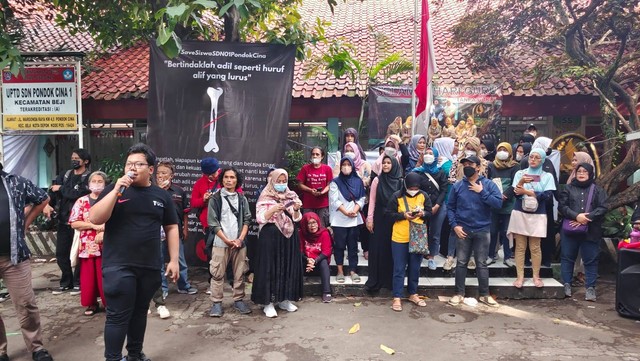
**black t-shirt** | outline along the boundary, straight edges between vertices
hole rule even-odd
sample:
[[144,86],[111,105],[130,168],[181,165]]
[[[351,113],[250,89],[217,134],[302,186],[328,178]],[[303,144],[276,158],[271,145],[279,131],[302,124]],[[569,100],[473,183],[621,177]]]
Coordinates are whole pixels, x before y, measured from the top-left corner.
[[10,215],[10,201],[7,190],[4,185],[4,182],[0,178],[0,255],[10,255],[11,251],[10,236],[11,232]]
[[[177,214],[170,194],[157,186],[153,185],[148,187],[129,187],[117,201],[110,218],[105,225],[103,252],[103,267],[118,265],[133,266],[161,270],[160,230],[163,225],[178,224]],[[99,201],[114,189],[114,184],[106,187],[97,201]]]
[[182,230],[185,210],[189,208],[189,201],[183,188],[173,184],[172,183],[167,190],[171,196],[174,203],[176,212],[178,218],[179,232],[181,238],[182,236]]

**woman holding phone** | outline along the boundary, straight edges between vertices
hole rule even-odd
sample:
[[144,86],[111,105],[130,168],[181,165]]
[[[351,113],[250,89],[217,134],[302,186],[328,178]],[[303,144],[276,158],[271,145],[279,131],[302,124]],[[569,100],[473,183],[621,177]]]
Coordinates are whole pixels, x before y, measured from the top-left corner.
[[517,277],[513,284],[517,288],[522,288],[524,281],[524,269],[525,253],[528,245],[530,250],[533,273],[533,281],[535,286],[539,288],[545,286],[539,276],[542,258],[540,243],[542,238],[546,237],[547,231],[547,221],[546,202],[553,202],[553,193],[556,189],[553,175],[542,170],[542,165],[546,157],[545,151],[541,149],[533,149],[528,157],[529,167],[515,173],[513,182],[514,192],[516,196],[516,202],[509,221],[507,236],[511,239],[515,239],[515,258]]

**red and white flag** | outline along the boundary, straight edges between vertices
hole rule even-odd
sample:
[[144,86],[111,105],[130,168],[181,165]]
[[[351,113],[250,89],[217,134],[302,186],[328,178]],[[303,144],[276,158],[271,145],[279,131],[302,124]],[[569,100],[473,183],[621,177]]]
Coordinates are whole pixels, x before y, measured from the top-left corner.
[[433,44],[432,32],[430,24],[430,17],[428,0],[421,0],[422,4],[420,49],[419,68],[419,74],[417,84],[415,91],[417,99],[416,112],[416,118],[413,122],[413,128],[414,134],[425,134],[428,126],[433,95],[432,78],[437,69]]

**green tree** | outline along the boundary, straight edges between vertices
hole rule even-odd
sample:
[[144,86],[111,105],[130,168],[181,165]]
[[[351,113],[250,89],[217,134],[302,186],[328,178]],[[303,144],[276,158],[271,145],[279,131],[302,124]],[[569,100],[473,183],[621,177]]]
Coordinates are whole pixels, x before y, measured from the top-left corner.
[[[640,167],[640,141],[626,143],[627,154],[622,160],[616,159],[625,133],[640,130],[640,119],[637,111],[640,94],[640,79],[637,75],[640,68],[640,11],[637,0],[595,0],[589,1],[553,0],[467,0],[468,8],[465,16],[452,28],[453,36],[452,45],[467,48],[469,65],[477,69],[500,66],[504,67],[518,62],[523,53],[535,60],[535,66],[524,74],[524,80],[511,79],[507,81],[511,87],[531,87],[553,78],[568,78],[600,95],[601,123],[604,138],[602,160],[602,175],[597,182],[610,193],[609,207],[614,208],[637,201],[640,194],[640,182],[621,192],[617,192],[620,185]],[[629,113],[628,117],[623,116],[618,110],[618,100]],[[437,6],[446,6],[445,2],[451,0],[439,0]]]

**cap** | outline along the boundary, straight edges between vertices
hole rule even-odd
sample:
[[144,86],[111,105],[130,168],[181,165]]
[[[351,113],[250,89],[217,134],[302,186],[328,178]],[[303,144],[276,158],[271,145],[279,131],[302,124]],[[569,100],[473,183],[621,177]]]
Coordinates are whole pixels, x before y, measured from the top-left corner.
[[210,175],[214,173],[220,168],[218,160],[215,158],[209,157],[207,158],[203,158],[201,161],[201,165],[202,173],[208,175]]
[[535,125],[534,124],[530,124],[527,129],[528,130],[536,130],[537,132],[537,129]]
[[468,156],[470,157],[466,157],[460,160],[460,163],[469,162],[471,162],[477,164],[477,165],[481,165],[481,162],[477,156]]

